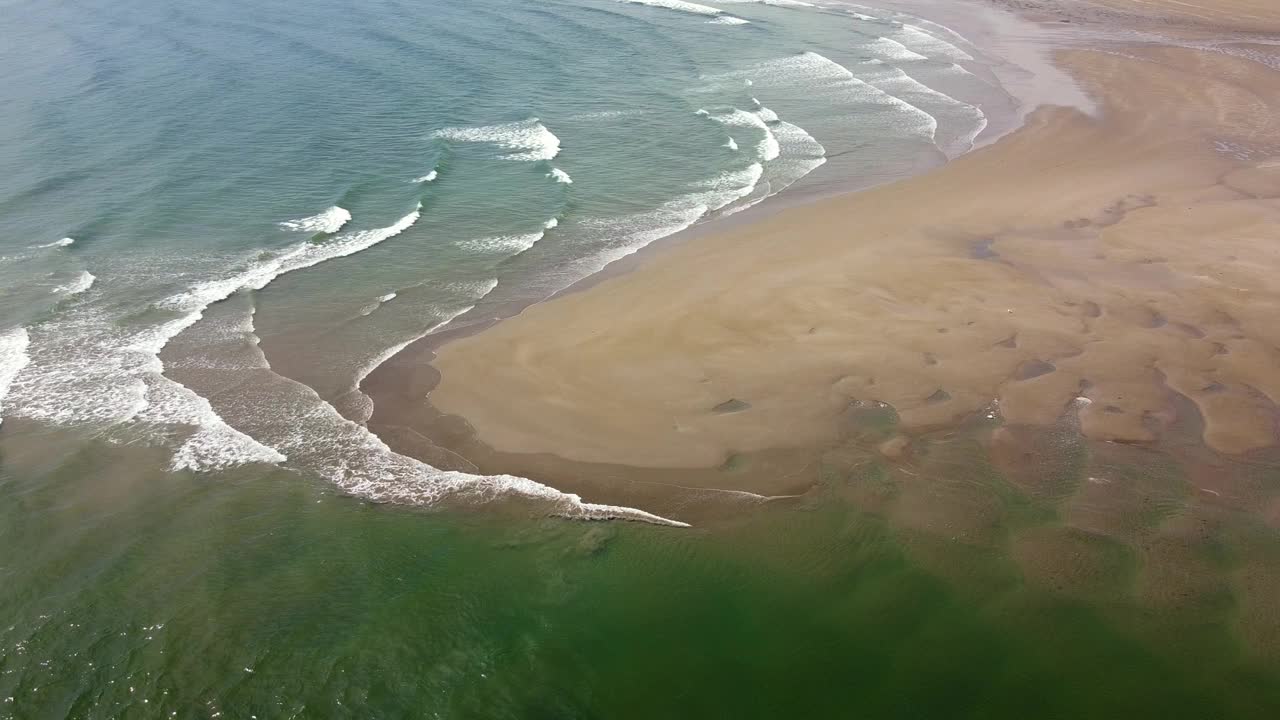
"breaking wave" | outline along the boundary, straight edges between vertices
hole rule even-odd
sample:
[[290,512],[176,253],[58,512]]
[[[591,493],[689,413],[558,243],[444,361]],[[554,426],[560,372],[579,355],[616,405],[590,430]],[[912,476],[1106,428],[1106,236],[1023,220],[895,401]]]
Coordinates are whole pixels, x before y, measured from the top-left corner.
[[21,371],[28,365],[30,358],[27,352],[29,345],[29,335],[26,328],[20,327],[0,332],[0,422],[2,422],[5,399],[14,380]]
[[279,226],[283,229],[291,231],[315,233],[335,233],[351,220],[351,213],[344,208],[334,205],[315,215],[298,219],[280,222]]
[[551,160],[558,155],[560,148],[560,139],[536,118],[524,121],[486,126],[445,128],[435,132],[434,137],[455,142],[476,143],[496,145],[506,151],[505,158],[510,160],[525,161],[538,161]]

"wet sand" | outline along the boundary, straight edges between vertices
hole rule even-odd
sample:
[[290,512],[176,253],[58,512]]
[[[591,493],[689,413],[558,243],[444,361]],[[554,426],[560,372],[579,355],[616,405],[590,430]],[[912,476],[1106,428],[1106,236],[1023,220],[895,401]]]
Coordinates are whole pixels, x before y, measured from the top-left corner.
[[[1275,443],[1280,382],[1280,328],[1272,319],[1279,305],[1280,235],[1280,73],[1280,52],[1250,35],[1227,45],[1243,25],[1265,32],[1277,11],[1243,0],[1196,5],[1213,10],[1196,21],[1195,48],[1151,42],[1062,49],[1055,58],[1095,101],[1098,112],[1043,106],[1020,131],[928,174],[860,193],[789,208],[753,224],[711,233],[642,258],[633,270],[530,308],[476,334],[439,335],[393,359],[368,378],[364,387],[378,405],[369,425],[395,447],[445,467],[526,475],[600,500],[664,511],[710,512],[721,499],[800,494],[815,483],[816,459],[846,440],[859,409],[891,407],[896,432],[878,445],[883,456],[909,454],[912,438],[985,417],[1011,428],[1072,425],[1087,441],[1159,445],[1186,411],[1198,413],[1201,439],[1225,458],[1261,452]],[[1113,24],[1116,7],[1147,17],[1175,4],[1108,2],[1098,16]],[[1218,44],[1204,50],[1207,29]],[[717,488],[720,494],[678,488]]]

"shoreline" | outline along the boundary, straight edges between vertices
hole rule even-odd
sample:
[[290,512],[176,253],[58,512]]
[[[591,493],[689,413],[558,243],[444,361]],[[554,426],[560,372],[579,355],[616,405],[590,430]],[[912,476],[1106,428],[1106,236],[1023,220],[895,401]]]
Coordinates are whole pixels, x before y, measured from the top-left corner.
[[[859,207],[908,214],[903,197],[965,196],[951,177],[970,183],[999,177],[1004,163],[1027,154],[1053,155],[1042,147],[1055,136],[1076,141],[1082,153],[1109,140],[1096,134],[1129,135],[1147,108],[1125,107],[1111,95],[1103,119],[1078,111],[1040,108],[1014,133],[931,171],[873,189],[772,209],[727,223],[707,222],[692,233],[671,236],[502,322],[484,321],[453,327],[412,344],[367,376],[363,388],[376,405],[368,426],[394,448],[445,469],[519,474],[592,499],[686,517],[722,514],[725,495],[751,501],[802,494],[814,485],[814,459],[838,440],[848,408],[881,402],[895,408],[905,431],[883,450],[889,457],[907,452],[912,434],[953,425],[982,412],[998,412],[1011,424],[1050,425],[1060,421],[1077,395],[1087,401],[1076,418],[1087,436],[1111,441],[1152,442],[1167,401],[1159,386],[1185,391],[1206,417],[1205,439],[1220,450],[1245,452],[1271,444],[1248,420],[1270,410],[1249,394],[1260,382],[1202,383],[1215,398],[1198,398],[1192,386],[1221,369],[1205,365],[1167,369],[1144,359],[1141,376],[1095,381],[1101,367],[1123,361],[1127,354],[1088,358],[1063,325],[1063,302],[1076,309],[1067,322],[1095,324],[1089,350],[1138,329],[1168,328],[1172,313],[1121,297],[1098,303],[1080,290],[1080,278],[1045,278],[1055,264],[1090,265],[1080,257],[1045,257],[1045,245],[1102,241],[1109,228],[1162,204],[1128,191],[1117,205],[1083,197],[1055,206],[1031,228],[1040,238],[974,229],[941,240],[917,226],[880,222],[884,234],[910,237],[890,255],[919,251],[929,268],[905,267],[889,275],[909,283],[924,268],[942,283],[958,274],[972,318],[936,349],[924,330],[907,330],[884,318],[835,309],[833,301],[899,305],[906,299],[852,292],[818,278],[827,269],[813,263],[814,251],[848,253],[828,237]],[[1190,160],[1155,158],[1149,173],[1116,173],[1115,186],[1153,184],[1165,195],[1224,202],[1200,178],[1251,168],[1198,147]],[[1126,58],[1083,50],[1063,50],[1067,64],[1098,93],[1115,92],[1118,63],[1191,64],[1182,51],[1144,48]],[[736,283],[694,278],[690,267],[753,279],[791,263],[790,274],[765,285],[792,302],[791,312],[771,310]],[[745,304],[691,319],[701,308],[665,298],[658,310],[645,306],[665,292],[710,300],[716,290],[736,292]],[[944,214],[957,224],[1006,226],[1027,219],[1005,207],[985,219],[953,198]],[[997,305],[1020,305],[1018,318],[991,317],[989,291],[973,291],[973,283],[998,285],[1025,274]],[[954,314],[941,306],[915,312],[930,288],[915,288],[918,298],[901,321],[936,326]],[[1172,323],[1191,342],[1223,344],[1204,317]],[[776,240],[800,227],[815,236],[810,253],[778,252]],[[1191,154],[1185,132],[1151,142],[1157,152],[1174,146]],[[1139,277],[1128,268],[1111,280],[1158,285],[1166,278]],[[868,333],[882,335],[874,352],[852,352]],[[622,374],[638,385],[607,398]],[[894,261],[862,247],[859,262]],[[816,332],[833,316],[849,327]],[[965,364],[995,362],[994,355],[1009,355],[988,371]],[[1173,169],[1196,182],[1164,182]],[[1255,362],[1227,369],[1238,374],[1257,370]],[[1166,375],[1157,386],[1145,381],[1151,370]],[[1186,353],[1187,347],[1170,345],[1151,352]],[[729,241],[736,247],[733,257],[715,251]],[[878,279],[851,268],[864,286]],[[739,251],[744,242],[767,257]],[[691,327],[673,335],[666,329],[684,323]],[[817,346],[796,351],[816,333]],[[1210,69],[1240,75],[1239,66]],[[1195,98],[1211,112],[1215,99]],[[1097,183],[1097,172],[1076,172]]]
[[[788,209],[812,204],[831,198],[851,195],[932,171],[951,162],[936,147],[912,160],[912,170],[887,176],[829,176],[833,169],[828,162],[786,189],[743,211],[701,219],[687,228],[655,240],[540,300],[509,303],[488,303],[482,298],[472,309],[450,320],[446,326],[406,345],[399,353],[411,353],[434,346],[427,339],[467,328],[467,335],[516,315],[528,307],[590,288],[609,278],[632,271],[665,250],[713,234],[748,227]],[[977,19],[964,13],[948,14],[949,29],[962,30],[967,43],[973,40],[969,35],[987,37],[1004,32],[1018,38],[997,48],[982,47],[984,60],[971,63],[1000,81],[1000,86],[1018,106],[1011,112],[993,109],[997,119],[979,133],[972,148],[958,158],[993,144],[1024,126],[1028,115],[1043,103],[1058,104],[1093,111],[1092,102],[1067,75],[1053,65],[1050,57],[1054,48],[1066,47],[1067,42],[1056,34],[1060,31],[1070,32],[1075,29],[1050,27],[1026,19],[1013,12],[990,7],[985,0],[964,0],[959,4],[980,12]],[[935,16],[937,8],[911,0],[884,0],[875,7],[928,20],[923,11]],[[1037,71],[1032,78],[1021,77],[1032,66]],[[837,0],[839,5],[855,8],[860,4]],[[1038,84],[1035,79],[1043,77],[1048,81]],[[1026,66],[1013,62],[1014,56]]]

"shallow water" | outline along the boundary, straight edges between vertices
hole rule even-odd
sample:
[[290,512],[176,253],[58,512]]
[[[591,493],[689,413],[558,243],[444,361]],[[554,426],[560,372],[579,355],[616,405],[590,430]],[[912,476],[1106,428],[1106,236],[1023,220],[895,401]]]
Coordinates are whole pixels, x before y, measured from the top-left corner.
[[250,463],[284,464],[368,497],[427,503],[460,489],[489,494],[521,483],[447,476],[392,456],[361,427],[372,409],[358,382],[399,347],[449,322],[540,299],[667,234],[745,208],[789,188],[792,196],[835,186],[874,183],[966,151],[990,122],[1007,122],[1015,107],[974,48],[952,32],[893,14],[790,3],[733,3],[725,12],[687,3],[576,0],[557,2],[296,3],[180,6],[143,0],[125,5],[87,0],[59,5],[9,3],[0,124],[0,283],[0,408],[4,416],[170,448],[170,469],[213,472]]
[[[518,506],[442,513],[358,503],[288,472],[227,474],[215,482],[195,475],[132,471],[157,451],[100,444],[59,462],[7,447],[0,491],[0,540],[7,549],[0,586],[0,717],[557,717],[1272,717],[1280,705],[1274,601],[1280,543],[1255,513],[1231,510],[1190,494],[1157,453],[1088,447],[1063,434],[1001,440],[1009,453],[992,465],[982,427],[918,439],[911,463],[887,463],[868,447],[884,429],[869,421],[866,433],[827,454],[822,487],[802,501],[757,508],[737,520],[685,531],[632,523],[587,523],[531,519]],[[1008,457],[1037,446],[1054,477]]]

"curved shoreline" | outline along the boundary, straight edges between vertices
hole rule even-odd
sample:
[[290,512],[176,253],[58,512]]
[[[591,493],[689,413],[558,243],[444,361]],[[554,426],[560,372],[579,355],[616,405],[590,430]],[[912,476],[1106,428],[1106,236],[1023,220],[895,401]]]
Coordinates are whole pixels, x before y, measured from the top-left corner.
[[[1157,66],[1145,83],[1200,70],[1206,79],[1249,72],[1232,58],[1208,67],[1185,51],[1134,49],[1128,58],[1078,51],[1068,52],[1069,64],[1099,92],[1109,94],[1105,121],[1069,110],[1041,110],[1023,130],[924,176],[798,208],[783,208],[752,224],[704,228],[697,242],[664,243],[663,254],[652,252],[504,322],[459,327],[421,341],[369,375],[366,392],[376,401],[370,427],[399,451],[464,469],[517,472],[590,497],[623,495],[630,506],[688,508],[693,498],[636,491],[646,483],[745,493],[754,497],[795,494],[814,482],[804,474],[818,452],[836,440],[849,403],[886,402],[896,408],[906,431],[945,426],[997,403],[1008,423],[1052,424],[1090,384],[1099,406],[1083,408],[1079,420],[1089,436],[1139,443],[1155,439],[1148,425],[1160,416],[1169,387],[1186,391],[1209,421],[1204,437],[1221,450],[1245,451],[1268,444],[1246,420],[1266,409],[1230,383],[1200,399],[1190,387],[1218,368],[1200,363],[1167,368],[1145,359],[1128,375],[1110,370],[1143,355],[1124,340],[1137,330],[1167,327],[1169,315],[1185,314],[1173,324],[1187,339],[1143,339],[1156,353],[1194,354],[1223,334],[1189,308],[1141,310],[1155,301],[1113,295],[1093,299],[1076,278],[1047,275],[1102,271],[1078,257],[1045,255],[1064,242],[1101,244],[1168,197],[1222,202],[1219,175],[1248,168],[1194,142],[1221,103],[1190,90],[1179,103],[1202,114],[1170,134],[1153,132],[1149,116],[1155,107],[1135,107],[1114,93],[1136,89],[1116,79],[1138,62]],[[1126,156],[1138,172],[1074,167],[1073,181],[1097,184],[1064,201],[1033,187],[1054,163],[1120,163]],[[965,206],[983,199],[970,186],[977,182],[1049,207],[1039,212]],[[902,237],[852,251],[840,240],[842,223],[884,214],[898,217],[860,228],[860,236]],[[1160,284],[1125,263],[1109,281]],[[755,472],[727,477],[723,468],[748,454]],[[778,249],[800,227],[811,250]],[[1088,354],[1063,323],[1088,325]],[[933,225],[922,229],[919,209],[938,199]],[[1222,127],[1223,136],[1271,129]],[[424,399],[434,389],[432,404],[468,419],[441,415]],[[992,302],[1007,307],[1009,317],[992,316]],[[1256,374],[1256,362],[1226,371]],[[1158,384],[1145,379],[1156,368],[1165,374]],[[744,281],[765,288],[755,294],[742,290]],[[828,260],[844,256],[856,261],[852,267]],[[736,400],[742,412],[716,410]],[[901,282],[918,286],[903,297]],[[727,292],[738,300],[715,304]],[[447,374],[438,388],[436,366]]]

